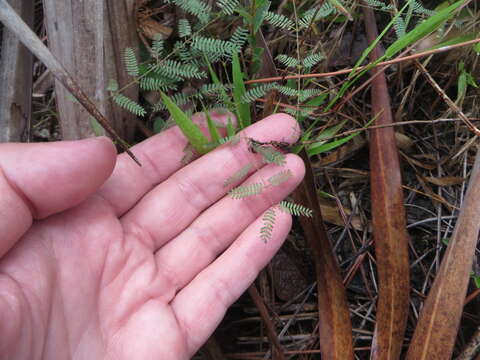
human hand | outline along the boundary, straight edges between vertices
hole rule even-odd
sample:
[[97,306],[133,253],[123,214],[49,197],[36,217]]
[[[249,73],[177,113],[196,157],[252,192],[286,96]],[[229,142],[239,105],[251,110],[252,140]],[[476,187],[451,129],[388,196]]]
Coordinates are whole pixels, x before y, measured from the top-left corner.
[[[257,156],[249,152],[245,140],[234,146],[225,145],[182,168],[181,161],[186,141],[178,128],[172,128],[131,148],[144,166],[139,167],[124,154],[117,156],[110,140],[101,138],[72,142],[0,145],[0,349],[0,359],[189,359],[208,338],[220,322],[226,310],[248,287],[282,244],[291,226],[291,215],[278,211],[272,239],[265,245],[259,235],[262,214],[289,194],[302,179],[304,172],[303,162],[296,155],[287,155],[285,169],[291,169],[294,176],[280,186],[265,189],[262,194],[237,201],[225,195],[224,180]],[[245,129],[246,135],[260,141],[294,141],[299,132],[297,122],[288,115],[276,114]],[[251,182],[278,173],[278,167],[268,165],[261,168],[246,181]],[[226,115],[213,113],[214,120],[225,122]]]

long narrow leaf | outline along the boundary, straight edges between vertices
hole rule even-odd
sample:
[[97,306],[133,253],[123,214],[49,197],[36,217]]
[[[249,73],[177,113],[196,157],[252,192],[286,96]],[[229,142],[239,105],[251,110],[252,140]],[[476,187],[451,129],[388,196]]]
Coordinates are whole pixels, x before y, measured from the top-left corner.
[[211,140],[215,143],[219,143],[222,137],[218,130],[218,129],[216,125],[212,119],[208,111],[204,108],[204,111],[206,115],[208,127],[211,138]]
[[219,79],[214,70],[211,64],[206,56],[204,56],[205,61],[207,64],[213,83],[218,86],[222,100],[226,105],[230,105],[231,103],[230,97],[228,96],[222,83]]
[[[370,142],[370,173],[373,233],[374,238],[379,287],[375,333],[373,338],[371,360],[377,360],[386,359],[395,360],[400,358],[408,314],[410,285],[409,278],[408,238],[406,230],[406,223],[399,158],[395,140],[393,127],[371,129]],[[389,125],[393,123],[390,101],[385,74],[378,69],[374,69],[371,76],[378,75],[372,81],[372,110],[377,117],[377,125]],[[364,8],[367,38],[371,43],[379,36],[372,8]],[[381,51],[378,45],[370,55],[372,63],[381,57]]]
[[425,302],[407,354],[406,360],[451,360],[454,346],[461,318],[476,246],[480,228],[479,220],[480,214],[480,153],[477,148],[477,156],[465,200],[456,224],[452,238],[448,244],[448,248],[444,256],[439,270]]
[[171,115],[173,119],[179,127],[185,136],[196,151],[201,154],[208,152],[208,147],[209,141],[205,135],[201,131],[195,123],[165,94],[162,92],[160,92],[162,99],[164,103]]
[[[349,78],[353,78],[357,75],[356,70],[365,60],[368,56],[378,44],[388,31],[395,25],[396,21],[408,7],[413,0],[409,0],[395,15],[385,27],[380,34],[375,39],[363,52],[361,56],[354,66],[351,73],[349,74]],[[381,61],[379,58],[377,62]]]
[[232,57],[232,73],[234,87],[233,90],[233,95],[239,123],[241,129],[245,128],[251,124],[251,117],[250,104],[242,102],[242,98],[246,92],[246,89],[243,78],[243,73],[241,69],[238,53],[235,52]]
[[339,267],[324,225],[316,191],[313,173],[308,156],[303,148],[300,154],[306,164],[306,174],[304,180],[293,193],[293,198],[296,203],[301,204],[313,210],[313,218],[301,217],[299,219],[315,258],[318,295],[319,325],[319,338],[322,360],[354,360],[353,350],[352,331],[349,309],[347,304],[346,293],[342,280]]
[[408,46],[409,46],[431,33],[437,29],[446,21],[453,16],[455,10],[464,4],[464,0],[461,0],[440,11],[423,22],[417,26],[412,30],[405,35],[400,38],[390,45],[385,52],[385,57],[388,58],[392,57],[400,51]]

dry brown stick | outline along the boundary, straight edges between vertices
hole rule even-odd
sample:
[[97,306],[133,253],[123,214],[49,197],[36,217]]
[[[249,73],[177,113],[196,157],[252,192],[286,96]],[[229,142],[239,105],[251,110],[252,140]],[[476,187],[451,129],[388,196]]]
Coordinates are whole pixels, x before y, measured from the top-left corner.
[[317,285],[319,317],[319,337],[322,360],[349,360],[354,358],[353,351],[352,329],[349,310],[347,302],[345,289],[338,264],[334,255],[333,250],[324,225],[317,196],[314,177],[309,158],[304,148],[300,154],[306,165],[306,171],[305,178],[293,194],[294,201],[312,209],[314,214],[313,218],[300,217],[300,221],[306,237],[315,258]]
[[[475,44],[480,42],[480,38],[475,39],[452,45],[446,46],[436,49],[393,59],[376,64],[375,67],[379,67],[403,62],[424,57],[431,55],[453,50],[454,49]],[[341,70],[333,72],[324,73],[302,74],[272,77],[259,79],[249,80],[245,82],[245,84],[262,83],[294,79],[320,78],[348,74],[352,72],[353,68]],[[360,66],[355,70],[359,71],[366,68],[368,66]]]
[[443,90],[433,78],[425,67],[417,60],[415,60],[415,64],[425,77],[430,84],[438,94],[445,102],[451,109],[453,111],[457,113],[459,117],[472,132],[476,135],[480,135],[480,130],[476,127],[474,125],[457,105]]
[[256,287],[254,283],[248,288],[248,292],[252,299],[255,305],[258,310],[267,331],[267,337],[272,344],[275,349],[274,354],[274,359],[284,360],[286,359],[283,350],[276,333],[274,325],[270,317],[267,309],[265,304]]
[[[409,309],[409,292],[410,288],[409,277],[408,236],[406,230],[406,223],[399,158],[395,140],[393,127],[371,129],[370,154],[370,173],[373,233],[379,283],[379,290],[375,331],[372,346],[371,359],[381,359],[396,360],[400,358]],[[393,123],[390,101],[385,73],[379,67],[370,71],[373,78],[371,96],[372,110],[377,119],[377,125],[384,125]],[[367,6],[364,10],[366,30],[369,43],[373,43],[378,36],[378,32],[375,17],[372,9]],[[372,63],[382,56],[380,46],[377,45],[370,54],[370,59]]]
[[126,152],[137,164],[141,166],[139,161],[129,149],[127,144],[118,135],[105,117],[100,112],[95,105],[68,73],[63,66],[52,54],[49,50],[29,27],[25,23],[11,7],[6,0],[0,0],[0,21],[13,33],[17,35],[20,40],[50,71],[58,81],[62,83],[85,108],[102,126],[107,132]]

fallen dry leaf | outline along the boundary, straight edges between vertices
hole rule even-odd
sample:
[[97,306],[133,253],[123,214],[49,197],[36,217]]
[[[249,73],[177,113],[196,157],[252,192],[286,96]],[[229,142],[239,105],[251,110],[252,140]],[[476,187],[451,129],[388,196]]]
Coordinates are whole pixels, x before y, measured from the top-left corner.
[[462,177],[450,176],[447,176],[443,177],[424,177],[424,179],[431,183],[435,185],[442,186],[446,186],[457,185],[462,183],[466,180]]
[[[409,275],[408,241],[400,167],[394,132],[392,127],[370,129],[370,169],[373,231],[379,284],[379,290],[375,331],[372,346],[371,359],[377,360],[382,359],[395,360],[399,359],[402,348],[409,307],[409,294],[410,290]],[[378,116],[376,125],[387,125],[393,122],[386,77],[378,68],[371,71],[372,79],[372,116]],[[365,6],[364,11],[368,42],[373,43],[378,36],[378,32],[373,10]],[[372,62],[381,57],[381,51],[378,45],[369,55]]]
[[293,194],[294,202],[305,205],[314,211],[314,218],[300,217],[300,222],[304,230],[305,236],[311,247],[315,260],[317,283],[319,322],[319,336],[320,348],[323,360],[353,360],[353,350],[352,331],[349,308],[347,304],[345,288],[341,277],[340,270],[324,225],[316,191],[312,169],[307,155],[304,148],[300,153],[306,165],[306,174],[304,180]]
[[456,224],[454,232],[442,261],[440,268],[424,305],[407,354],[407,360],[451,360],[453,349],[461,318],[476,246],[480,227],[478,219],[480,215],[480,156],[478,152],[465,200]]

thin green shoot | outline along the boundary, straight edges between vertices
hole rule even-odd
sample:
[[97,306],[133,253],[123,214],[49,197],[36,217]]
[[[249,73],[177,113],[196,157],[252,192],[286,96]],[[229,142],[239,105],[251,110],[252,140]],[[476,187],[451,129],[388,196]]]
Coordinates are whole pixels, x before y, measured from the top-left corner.
[[251,115],[250,104],[242,102],[242,98],[246,92],[246,88],[244,82],[243,75],[244,75],[241,69],[240,62],[238,54],[235,51],[232,56],[232,64],[233,90],[233,96],[239,123],[240,129],[245,128],[251,124]]

